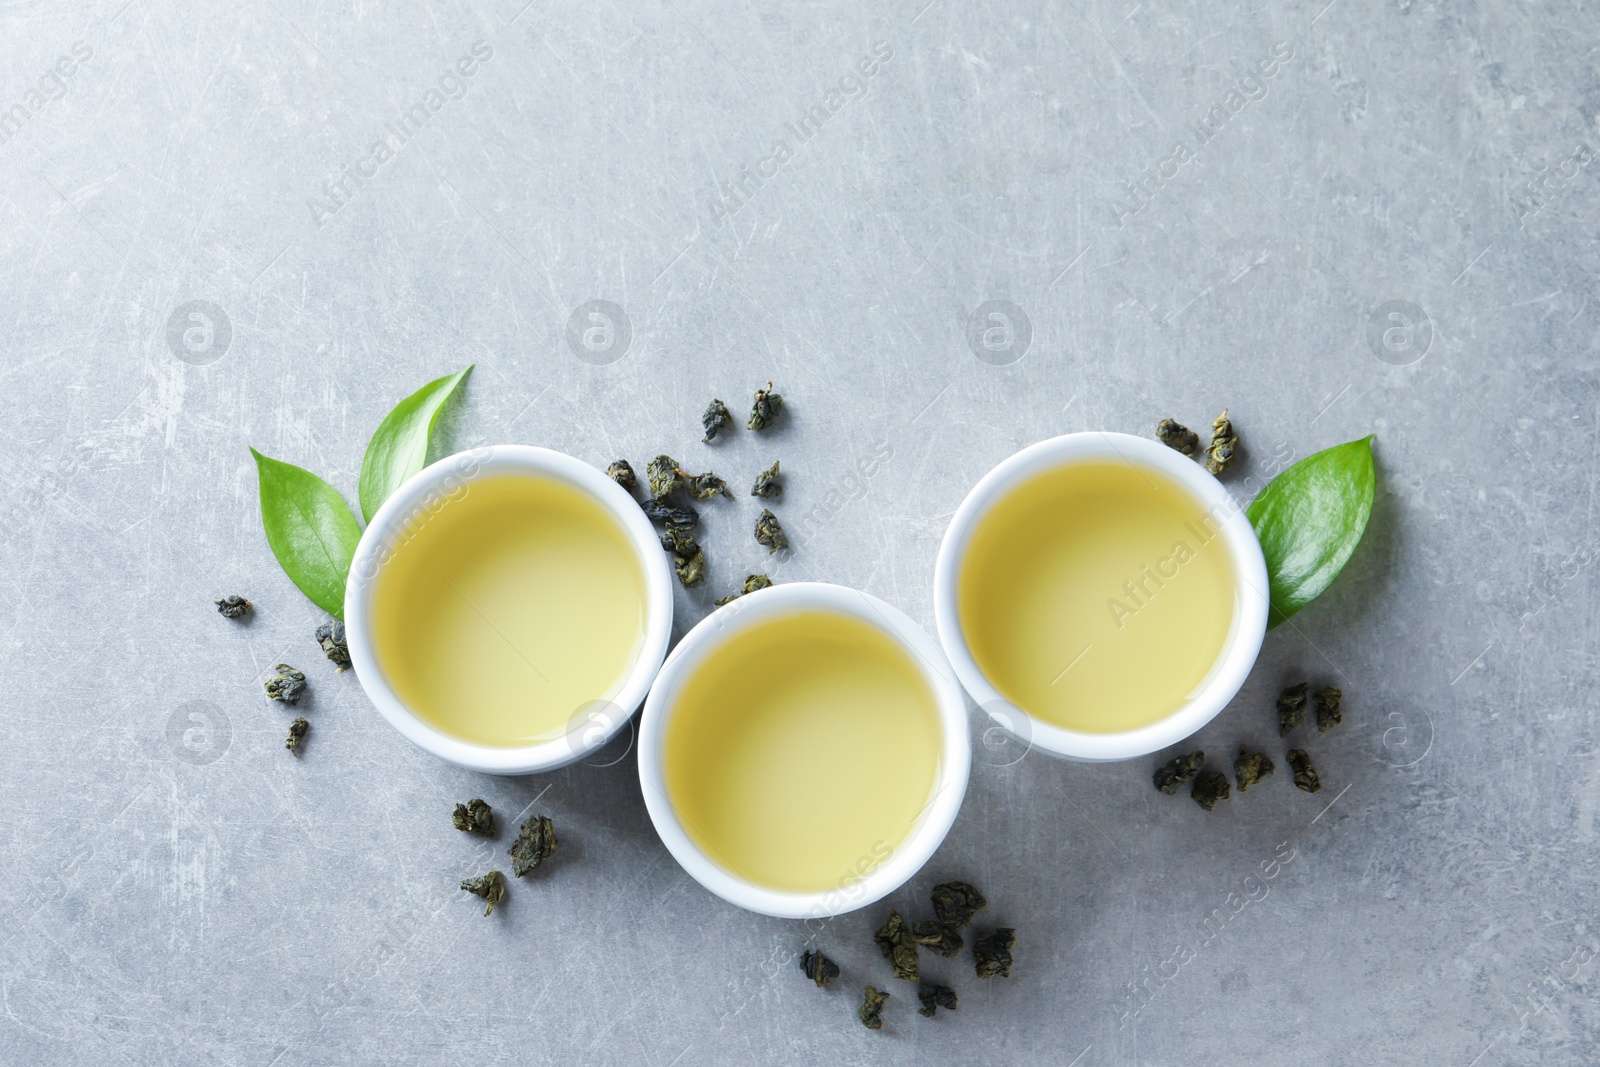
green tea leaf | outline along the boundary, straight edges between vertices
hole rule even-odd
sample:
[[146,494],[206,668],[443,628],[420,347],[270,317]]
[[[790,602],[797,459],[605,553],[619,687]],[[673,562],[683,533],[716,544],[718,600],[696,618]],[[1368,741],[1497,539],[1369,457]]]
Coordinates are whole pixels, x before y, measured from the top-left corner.
[[461,371],[432,381],[402,401],[382,421],[369,442],[362,466],[359,485],[359,496],[364,516],[368,523],[391,493],[425,465],[431,434],[441,409],[475,365],[470,365]]
[[1323,592],[1340,573],[1365,532],[1374,499],[1376,479],[1370,436],[1327,449],[1297,462],[1273,479],[1246,510],[1262,547],[1269,576],[1271,606],[1269,629],[1288,619]]
[[258,467],[262,521],[267,540],[284,571],[315,604],[342,620],[347,575],[361,532],[354,514],[336,490],[320,477],[297,466],[269,458],[251,448]]

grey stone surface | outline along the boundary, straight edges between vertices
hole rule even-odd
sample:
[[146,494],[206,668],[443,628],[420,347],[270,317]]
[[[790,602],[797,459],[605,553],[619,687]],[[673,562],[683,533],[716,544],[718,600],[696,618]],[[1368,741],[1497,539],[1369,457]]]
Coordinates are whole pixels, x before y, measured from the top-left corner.
[[[0,353],[0,792],[0,1061],[11,1064],[605,1063],[1588,1064],[1600,1045],[1594,512],[1600,414],[1596,352],[1596,15],[1594,6],[1353,0],[1245,7],[1201,3],[587,4],[493,0],[386,6],[108,0],[8,6],[0,16]],[[1017,447],[1066,430],[1148,431],[1165,414],[1199,425],[1229,405],[1249,452],[1230,485],[1243,501],[1284,461],[1374,431],[1383,481],[1368,539],[1331,593],[1269,638],[1254,677],[1198,742],[1220,755],[1242,741],[1281,756],[1270,700],[1292,678],[1343,684],[1345,725],[1309,741],[1326,789],[1309,797],[1278,778],[1209,814],[1149,787],[1153,759],[1089,767],[980,746],[967,803],[944,848],[892,902],[912,911],[935,880],[970,877],[1019,936],[1014,977],[980,984],[952,962],[960,1012],[923,1021],[870,942],[881,907],[810,929],[738,912],[693,884],[653,835],[625,739],[581,767],[524,780],[469,775],[414,751],[318,653],[320,616],[277,568],[260,531],[249,446],[320,471],[352,499],[365,438],[400,395],[470,361],[478,367],[444,433],[450,447],[528,441],[604,463],[674,450],[743,480],[777,456],[790,477],[780,513],[801,546],[775,576],[848,582],[888,599],[931,628],[930,576],[942,528],[970,484]],[[474,796],[556,817],[563,851],[489,920],[454,885],[502,855],[450,829],[450,804]],[[709,511],[713,585],[678,599],[680,633],[758,561],[747,500]],[[698,413],[711,393],[738,407],[770,376],[792,404],[773,436],[698,445]],[[259,680],[280,659],[310,674],[312,735],[298,761],[281,747],[288,715],[263,701]],[[793,958],[811,937],[840,960],[846,979],[826,993],[806,985]],[[894,992],[883,1033],[855,1023],[856,986]],[[239,591],[258,605],[248,624],[220,620],[210,599]],[[479,43],[493,50],[470,77],[440,79]],[[389,129],[420,101],[425,122],[403,141]]]

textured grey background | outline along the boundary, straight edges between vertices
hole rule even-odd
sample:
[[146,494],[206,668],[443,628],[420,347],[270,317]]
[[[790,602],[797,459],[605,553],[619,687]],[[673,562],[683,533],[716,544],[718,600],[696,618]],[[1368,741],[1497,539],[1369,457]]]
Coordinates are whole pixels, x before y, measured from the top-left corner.
[[[1600,102],[1594,5],[1364,0],[1257,5],[1180,2],[613,3],[9,2],[0,18],[1,145],[0,700],[0,1061],[7,1063],[1038,1063],[1581,1064],[1600,1046],[1594,493],[1600,434],[1593,148]],[[1382,483],[1368,538],[1333,591],[1269,639],[1250,684],[1199,740],[1217,756],[1243,741],[1279,756],[1270,698],[1298,677],[1344,684],[1346,724],[1308,742],[1327,788],[1309,797],[1278,777],[1211,814],[1150,789],[1151,760],[1086,767],[979,745],[970,794],[945,847],[893,903],[917,913],[932,881],[970,877],[1020,936],[1013,979],[977,984],[964,962],[929,966],[961,991],[960,1013],[923,1021],[870,942],[880,906],[815,929],[737,912],[683,875],[650,829],[625,739],[583,766],[529,779],[487,779],[436,762],[402,741],[312,643],[319,614],[280,573],[261,536],[249,446],[320,471],[352,499],[365,439],[391,404],[426,379],[477,362],[445,443],[538,442],[598,463],[668,450],[743,481],[776,456],[791,475],[780,514],[802,546],[775,576],[848,582],[890,600],[931,628],[932,565],[944,524],[974,479],[1020,445],[1090,427],[1147,433],[1161,415],[1200,425],[1229,404],[1249,452],[1228,484],[1245,501],[1284,460],[1375,431]],[[556,817],[561,854],[489,920],[454,885],[504,855],[449,828],[449,805],[481,793],[508,819],[532,806]],[[680,633],[758,560],[747,499],[708,507],[713,585],[678,598]],[[701,447],[696,416],[713,392],[739,407],[770,376],[792,403],[781,429]],[[313,735],[301,760],[282,750],[286,714],[262,700],[260,677],[281,658],[311,674]],[[478,41],[494,55],[381,167],[370,149]],[[629,344],[599,351],[568,345],[568,317],[591,299],[623,308]],[[827,993],[806,985],[792,960],[810,937],[838,957],[847,979]],[[883,1033],[855,1023],[856,988],[871,981],[895,993]],[[970,317],[991,299],[1020,306],[1009,352],[1002,317],[974,354]],[[220,620],[209,601],[238,591],[259,605],[246,626]],[[893,54],[860,89],[845,77],[880,44]],[[78,41],[89,53],[60,84],[46,76]],[[787,127],[815,107],[827,120],[804,142]],[[1386,301],[1408,302],[1427,318],[1389,320]]]

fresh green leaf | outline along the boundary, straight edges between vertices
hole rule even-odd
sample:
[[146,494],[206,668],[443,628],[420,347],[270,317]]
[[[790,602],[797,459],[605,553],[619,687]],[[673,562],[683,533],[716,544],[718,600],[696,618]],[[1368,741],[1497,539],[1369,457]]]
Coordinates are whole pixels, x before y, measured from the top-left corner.
[[359,498],[365,518],[369,522],[389,495],[405,481],[422,469],[425,464],[432,431],[442,407],[474,367],[470,365],[460,372],[432,381],[402,401],[382,421],[369,442],[362,466],[359,484]]
[[1262,546],[1269,577],[1271,606],[1269,628],[1287,620],[1326,589],[1339,574],[1360,541],[1368,523],[1375,494],[1376,478],[1370,436],[1327,449],[1297,462],[1273,479],[1249,506],[1247,513]]
[[314,603],[342,620],[347,576],[361,532],[354,514],[336,490],[320,477],[297,466],[269,458],[251,448],[258,468],[262,521],[267,540],[284,571]]

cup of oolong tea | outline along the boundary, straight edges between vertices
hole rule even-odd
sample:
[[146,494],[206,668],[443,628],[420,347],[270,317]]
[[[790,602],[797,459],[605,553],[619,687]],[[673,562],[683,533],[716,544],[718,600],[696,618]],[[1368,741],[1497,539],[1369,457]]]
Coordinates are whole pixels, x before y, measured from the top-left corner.
[[967,494],[946,532],[935,567],[935,615],[941,642],[965,689],[998,726],[1027,748],[1082,761],[1113,761],[1145,755],[1181,741],[1208,723],[1237,693],[1257,658],[1266,628],[1270,592],[1263,554],[1247,517],[1217,480],[1192,459],[1160,443],[1120,433],[1086,432],[1056,437],[1024,449],[997,465]]
[[352,663],[362,687],[386,720],[421,749],[464,767],[495,774],[526,774],[560,767],[589,755],[610,740],[642,702],[666,653],[673,619],[672,577],[656,534],[636,501],[610,478],[574,457],[542,448],[504,444],[463,452],[430,465],[396,490],[373,517],[354,555],[346,592],[346,625]]
[[717,610],[693,628],[666,659],[641,715],[638,768],[647,810],[663,842],[688,873],[713,893],[747,910],[785,918],[827,917],[861,908],[900,887],[932,856],[952,825],[964,795],[970,767],[967,711],[960,687],[937,643],[901,612],[864,592],[824,583],[799,582],[757,590]]

